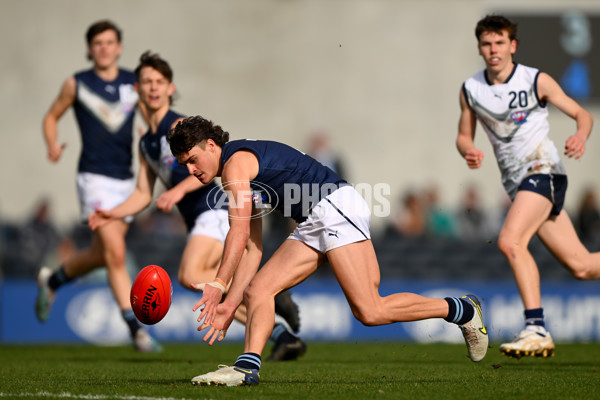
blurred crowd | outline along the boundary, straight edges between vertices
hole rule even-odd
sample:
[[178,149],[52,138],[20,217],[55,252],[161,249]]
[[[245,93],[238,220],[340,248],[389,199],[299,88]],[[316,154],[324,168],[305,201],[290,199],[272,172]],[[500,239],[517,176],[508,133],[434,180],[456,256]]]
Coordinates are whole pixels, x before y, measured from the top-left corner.
[[[496,237],[502,226],[510,203],[508,196],[503,199],[503,205],[494,210],[485,209],[481,200],[480,190],[476,184],[470,184],[465,187],[460,203],[456,209],[447,209],[440,205],[440,195],[437,187],[433,185],[417,190],[408,190],[401,198],[392,222],[387,226],[386,233],[409,237],[444,237],[467,242]],[[597,189],[593,186],[589,186],[582,193],[578,204],[570,208],[574,225],[583,242],[598,242],[600,238],[600,216]]]
[[[378,250],[382,273],[391,270],[385,266],[386,260],[413,259],[406,254],[397,254],[400,250],[417,252],[428,251],[423,245],[399,247],[394,245],[401,242],[424,243],[441,240],[465,244],[485,242],[492,245],[504,221],[509,202],[507,197],[504,205],[494,210],[487,209],[482,205],[480,189],[475,183],[465,186],[460,203],[452,209],[442,205],[441,193],[435,183],[423,187],[407,189],[392,206],[390,220],[381,233],[373,231],[373,241]],[[22,221],[8,221],[0,217],[0,271],[2,276],[27,277],[33,278],[41,265],[58,265],[65,260],[76,250],[88,247],[92,236],[88,226],[78,222],[68,229],[59,229],[53,219],[50,199],[41,199],[33,206],[30,217]],[[177,212],[166,214],[150,208],[134,220],[127,235],[128,249],[132,272],[147,264],[157,264],[176,271],[186,240],[185,226]],[[600,210],[597,187],[589,186],[581,195],[578,204],[571,205],[570,211],[575,227],[584,243],[600,244]],[[309,138],[306,151],[323,164],[333,169],[348,181],[352,182],[345,169],[343,159],[334,149],[327,134],[322,131],[316,131]],[[268,214],[264,224],[265,236],[265,260],[294,228],[289,221],[276,213]],[[489,251],[500,256],[498,249],[488,245]]]
[[[392,210],[393,215],[382,233],[374,235],[374,243],[381,241],[449,240],[466,244],[484,241],[494,241],[504,219],[505,209],[487,210],[482,206],[478,186],[470,185],[465,188],[460,205],[452,210],[439,205],[440,195],[435,185],[407,191]],[[0,265],[3,276],[34,277],[37,269],[42,265],[56,265],[68,258],[75,249],[88,247],[91,234],[86,225],[77,223],[65,231],[58,228],[52,217],[52,203],[47,199],[41,199],[33,208],[30,217],[23,221],[11,222],[0,219]],[[132,224],[127,240],[132,259],[139,265],[163,262],[177,267],[181,254],[178,250],[185,245],[185,227],[177,213],[166,214],[152,209],[137,218]],[[589,187],[582,193],[578,206],[571,212],[575,226],[584,243],[600,243],[600,210],[596,187]],[[265,224],[265,242],[272,244],[273,249],[286,237],[291,228],[287,220],[276,214],[270,214]],[[265,253],[270,250],[267,243]],[[161,252],[160,256],[152,252]],[[382,271],[387,270],[382,264]]]

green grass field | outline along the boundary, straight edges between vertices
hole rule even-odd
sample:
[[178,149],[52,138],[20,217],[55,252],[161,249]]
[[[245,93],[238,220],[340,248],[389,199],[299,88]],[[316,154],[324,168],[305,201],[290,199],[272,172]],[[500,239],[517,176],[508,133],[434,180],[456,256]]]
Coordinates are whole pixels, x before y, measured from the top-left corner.
[[600,344],[558,344],[556,356],[547,360],[533,358],[509,359],[499,354],[496,346],[492,346],[484,360],[478,365],[467,359],[464,345],[393,343],[309,343],[308,353],[298,361],[274,363],[264,362],[261,371],[261,385],[254,387],[202,387],[190,385],[193,376],[213,370],[221,363],[232,364],[241,349],[241,344],[219,344],[212,347],[200,342],[196,345],[167,344],[161,354],[139,354],[129,347],[65,346],[0,346],[0,398],[67,399],[117,399],[140,400],[171,399],[370,399],[585,399],[600,398]]

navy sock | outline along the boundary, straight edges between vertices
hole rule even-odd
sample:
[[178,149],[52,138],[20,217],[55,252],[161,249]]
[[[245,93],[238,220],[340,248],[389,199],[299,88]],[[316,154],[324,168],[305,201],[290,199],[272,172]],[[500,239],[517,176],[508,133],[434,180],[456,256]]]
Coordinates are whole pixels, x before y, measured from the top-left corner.
[[233,366],[246,369],[254,369],[259,370],[261,366],[261,355],[254,353],[244,353],[238,357]]
[[122,316],[129,328],[131,335],[132,339],[134,337],[137,332],[141,327],[132,309],[127,309],[129,310],[122,310]]
[[525,322],[526,326],[532,325],[539,326],[545,328],[545,325],[543,313],[543,308],[536,308],[538,309],[533,309],[525,310],[524,312],[525,318]]
[[49,279],[48,284],[49,287],[54,291],[55,291],[61,286],[66,283],[70,282],[73,278],[68,277],[65,272],[64,270],[64,266],[61,265],[55,272],[53,272]]
[[293,343],[298,339],[294,335],[289,332],[283,324],[277,324],[274,326],[273,331],[270,337],[274,342],[289,343]]
[[462,325],[468,322],[473,318],[475,310],[472,304],[471,304],[466,300],[461,298],[453,297],[448,297],[443,300],[446,300],[449,307],[449,311],[448,315],[445,319],[446,321],[454,323],[458,325]]

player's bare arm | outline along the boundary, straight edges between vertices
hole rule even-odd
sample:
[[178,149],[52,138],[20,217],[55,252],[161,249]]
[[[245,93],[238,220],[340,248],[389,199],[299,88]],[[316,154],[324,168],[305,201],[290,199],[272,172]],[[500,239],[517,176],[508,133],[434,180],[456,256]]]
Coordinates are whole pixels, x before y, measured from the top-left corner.
[[96,212],[90,215],[88,219],[88,224],[93,231],[106,224],[112,220],[124,218],[128,216],[137,214],[146,208],[152,201],[154,184],[156,180],[156,176],[148,164],[144,157],[140,153],[140,166],[135,190],[125,201],[113,209],[109,210],[96,209]]
[[[236,310],[243,301],[243,295],[244,291],[258,270],[262,257],[262,217],[259,215],[260,211],[253,207],[253,214],[250,223],[250,237],[247,243],[246,249],[233,277],[232,283],[224,301],[217,306],[217,312],[214,320],[203,339],[203,340],[212,346],[216,339],[221,342],[225,337],[226,332],[234,318]],[[202,330],[209,326],[206,323],[197,329]]]
[[47,147],[48,153],[48,159],[53,162],[57,162],[60,158],[63,150],[66,146],[66,143],[58,144],[58,121],[70,106],[74,103],[76,96],[76,83],[75,79],[72,75],[64,83],[57,98],[54,101],[44,118],[43,125],[43,132]]
[[243,255],[238,267],[235,273],[228,293],[224,302],[236,308],[243,302],[243,295],[244,291],[249,285],[259,268],[263,253],[262,238],[262,221],[261,210],[253,208],[252,217],[250,221],[250,236],[246,246],[246,250]]
[[[221,174],[223,187],[228,196],[229,205],[228,209],[230,222],[230,229],[225,240],[222,260],[215,281],[220,282],[227,286],[233,277],[239,265],[250,237],[252,209],[252,205],[250,181],[255,178],[258,173],[258,161],[252,153],[245,151],[235,152],[224,166]],[[222,299],[223,293],[219,288],[206,284],[202,299],[193,307],[194,311],[203,305],[205,306],[198,318],[198,322],[205,318],[205,324],[213,324],[216,308]]]
[[575,120],[577,128],[576,133],[570,136],[566,141],[564,154],[571,158],[579,159],[585,153],[585,144],[590,135],[593,124],[593,119],[592,115],[575,101],[564,93],[562,89],[556,81],[546,73],[540,73],[538,80],[538,94],[541,100],[549,103],[553,105],[565,114]]
[[468,105],[465,98],[462,90],[460,90],[459,99],[461,111],[459,122],[456,144],[458,151],[465,159],[469,168],[473,169],[481,167],[483,156],[483,152],[480,150],[475,148],[474,141],[476,126],[476,118],[474,113]]
[[[172,208],[187,194],[204,186],[200,181],[193,176],[190,176],[179,183],[159,196],[156,202],[157,209],[163,212],[167,213],[171,212]],[[176,126],[178,122],[182,121],[185,118],[177,118],[171,125],[171,130]],[[156,128],[161,121],[157,121],[153,126]],[[144,110],[145,114],[149,111]]]
[[198,179],[193,176],[189,176],[173,187],[160,195],[157,199],[156,203],[157,209],[168,214],[176,204],[187,194],[201,188],[203,185]]

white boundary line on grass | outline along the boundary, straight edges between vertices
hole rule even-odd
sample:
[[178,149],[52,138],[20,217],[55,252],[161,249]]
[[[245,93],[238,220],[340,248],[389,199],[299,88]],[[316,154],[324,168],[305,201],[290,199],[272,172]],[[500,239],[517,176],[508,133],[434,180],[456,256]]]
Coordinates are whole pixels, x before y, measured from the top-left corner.
[[108,399],[127,400],[193,400],[191,399],[182,398],[164,397],[133,396],[121,395],[95,395],[89,394],[85,395],[73,394],[67,392],[59,393],[41,392],[31,393],[27,392],[21,393],[8,393],[0,392],[0,398],[4,397],[9,398],[43,398],[41,397],[54,398],[79,399],[92,400],[104,400]]

